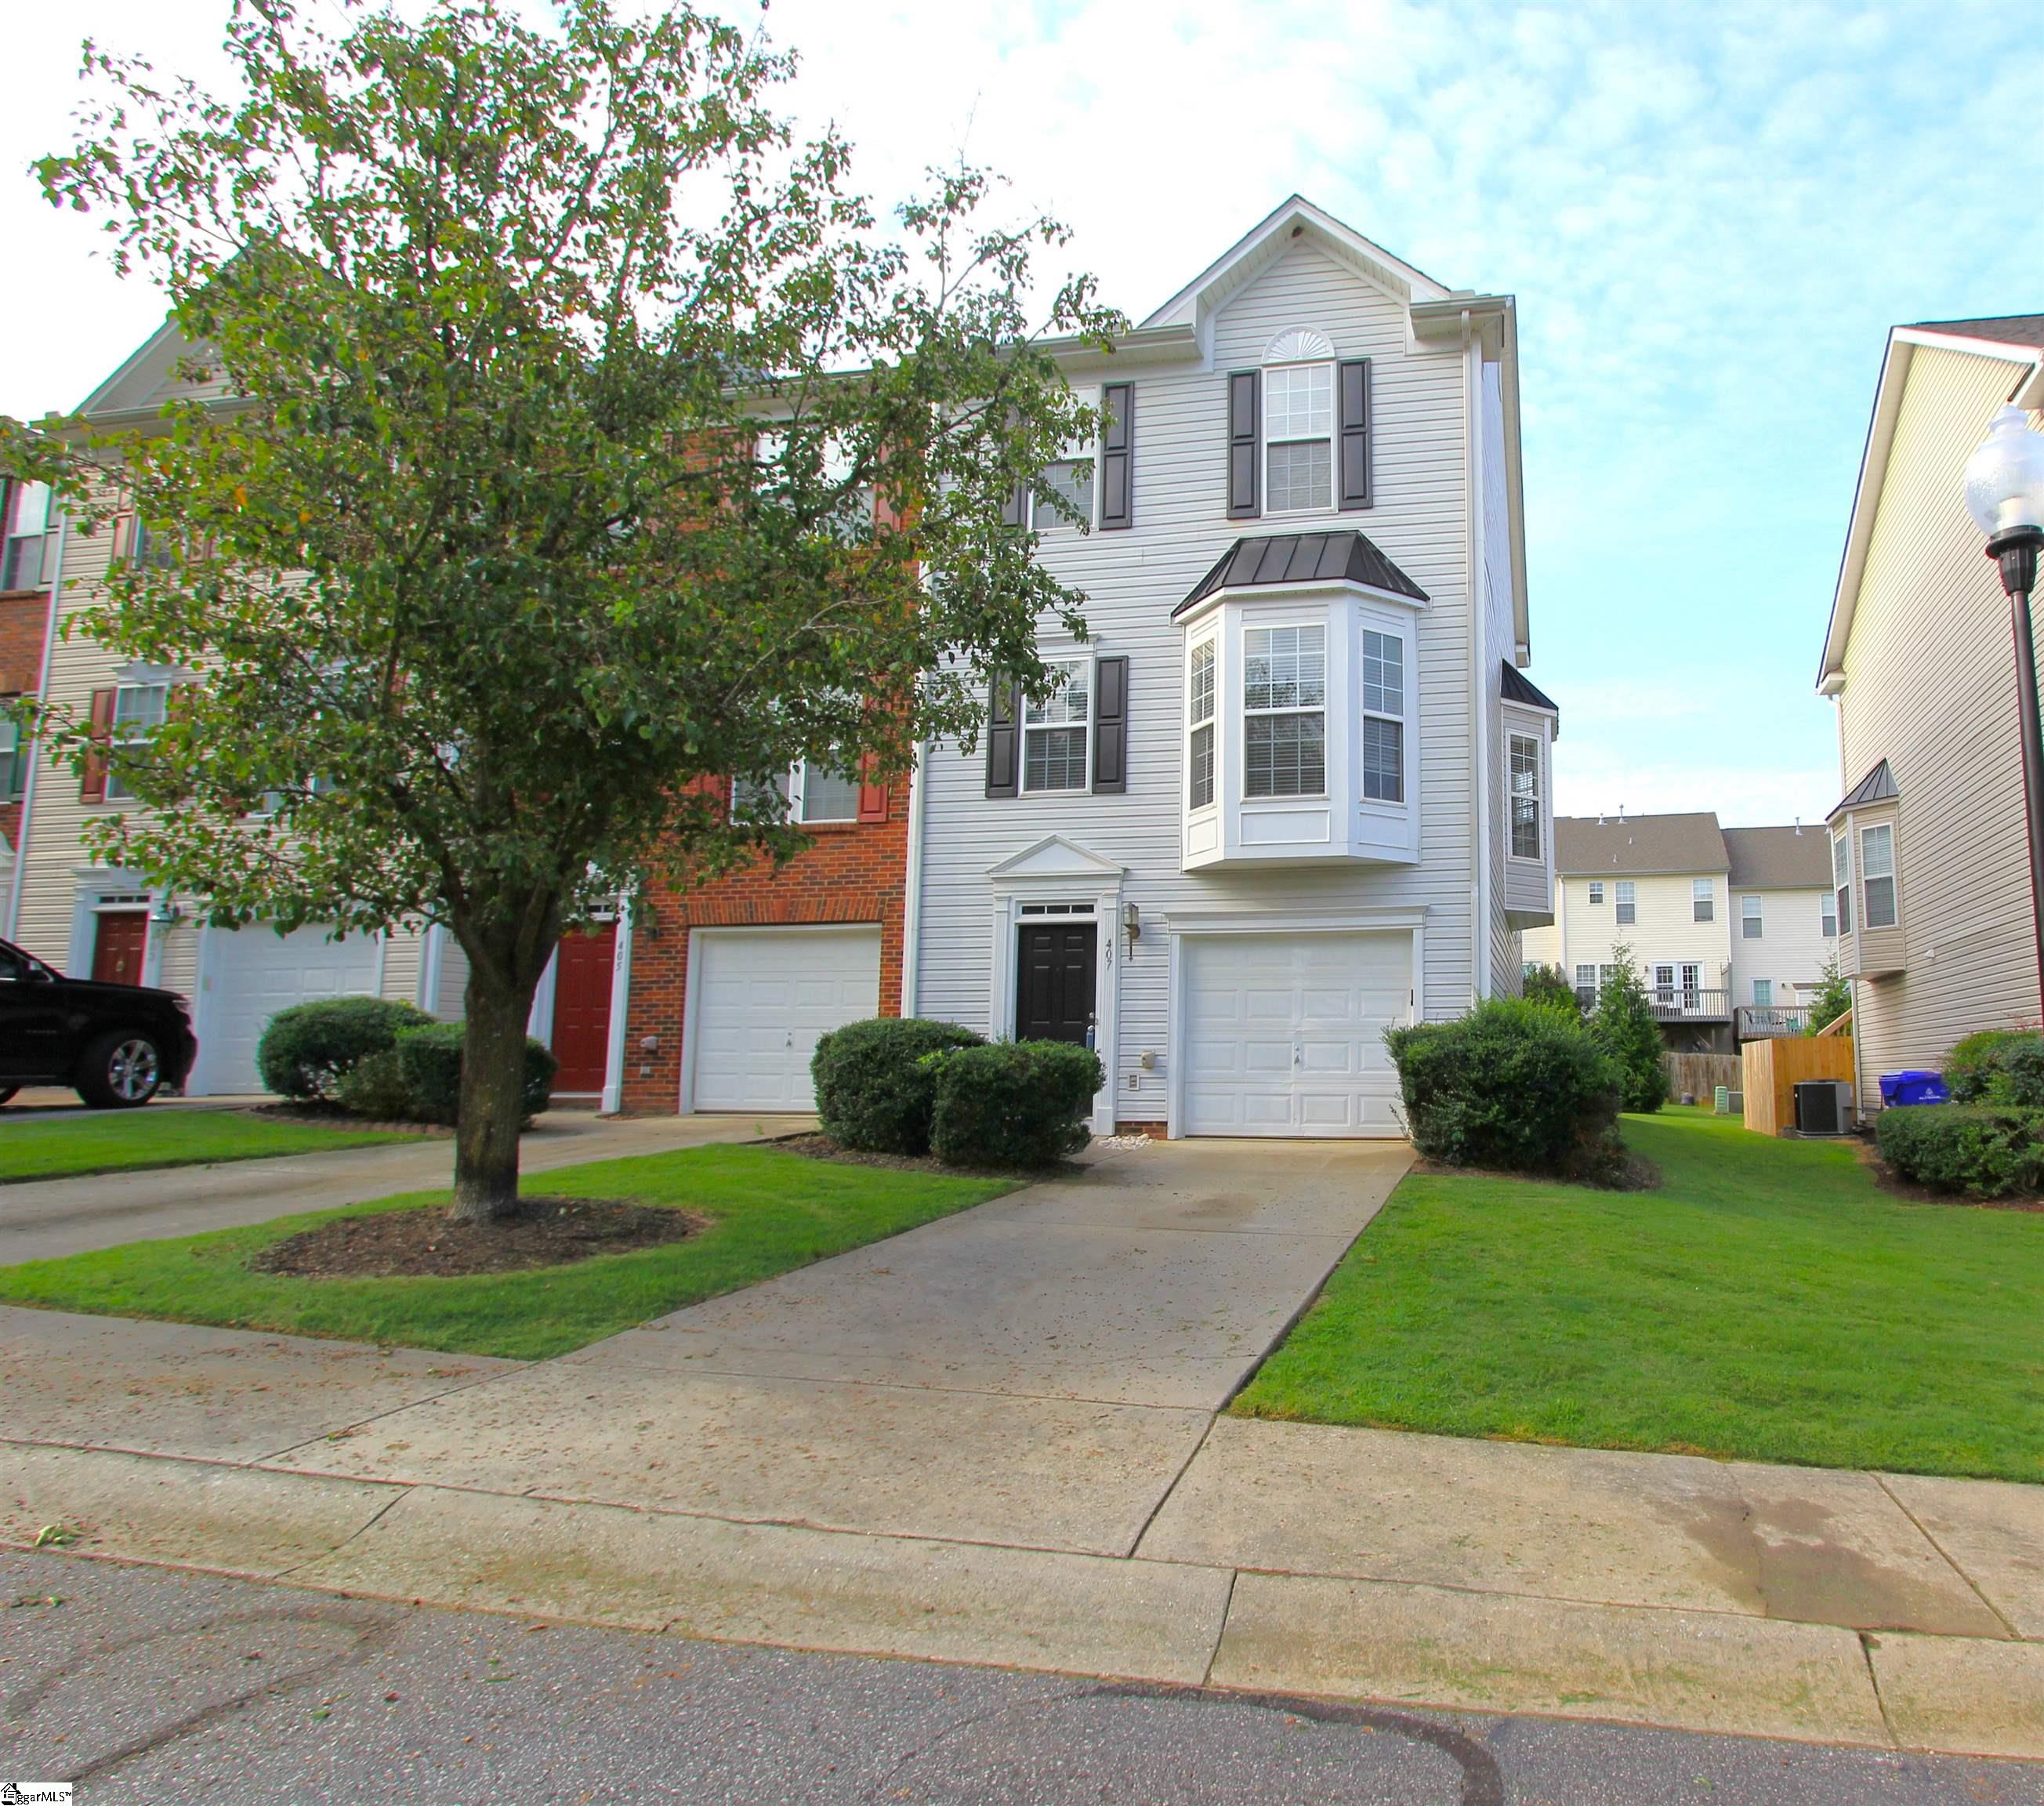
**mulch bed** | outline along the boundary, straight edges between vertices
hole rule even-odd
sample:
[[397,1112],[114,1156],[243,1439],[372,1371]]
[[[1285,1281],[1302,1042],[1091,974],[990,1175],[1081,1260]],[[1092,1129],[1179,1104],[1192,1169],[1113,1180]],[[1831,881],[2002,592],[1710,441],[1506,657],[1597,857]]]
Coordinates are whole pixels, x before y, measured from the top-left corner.
[[456,1221],[445,1208],[406,1209],[339,1218],[273,1244],[251,1259],[251,1269],[264,1273],[318,1278],[474,1275],[570,1264],[594,1257],[632,1252],[682,1240],[708,1227],[708,1218],[684,1210],[605,1199],[536,1195],[522,1198],[517,1216],[483,1224]]
[[948,1177],[981,1177],[1039,1180],[1084,1171],[1083,1162],[1074,1160],[1062,1161],[1046,1167],[1023,1171],[1002,1167],[955,1166],[945,1163],[934,1155],[905,1156],[845,1149],[821,1132],[810,1132],[772,1139],[770,1145],[805,1157],[854,1165],[920,1172]]
[[2044,1213],[2044,1198],[2030,1194],[1996,1198],[1976,1198],[1962,1193],[1941,1192],[1904,1178],[1878,1155],[1877,1146],[1869,1138],[1855,1138],[1853,1143],[1856,1155],[1883,1193],[1902,1201],[1934,1205]]
[[455,1132],[450,1127],[406,1120],[379,1120],[358,1117],[332,1103],[296,1101],[250,1106],[239,1112],[254,1118],[275,1122],[308,1124],[377,1132],[405,1133],[425,1138],[446,1138]]

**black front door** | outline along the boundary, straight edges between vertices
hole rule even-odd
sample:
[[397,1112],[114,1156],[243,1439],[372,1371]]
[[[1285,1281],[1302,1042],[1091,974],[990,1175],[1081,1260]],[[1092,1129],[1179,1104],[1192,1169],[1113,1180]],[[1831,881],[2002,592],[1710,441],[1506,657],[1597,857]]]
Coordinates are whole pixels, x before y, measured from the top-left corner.
[[1016,1032],[1016,1039],[1051,1039],[1090,1045],[1095,998],[1096,928],[1093,924],[1051,925],[1025,925],[1020,930]]

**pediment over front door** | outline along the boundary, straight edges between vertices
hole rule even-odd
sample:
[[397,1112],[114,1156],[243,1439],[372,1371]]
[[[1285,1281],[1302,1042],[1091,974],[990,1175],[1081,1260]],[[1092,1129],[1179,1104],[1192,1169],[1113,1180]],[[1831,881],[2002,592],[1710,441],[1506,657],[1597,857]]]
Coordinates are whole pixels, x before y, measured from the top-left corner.
[[1002,883],[1028,879],[1083,879],[1119,882],[1126,869],[1058,835],[1051,835],[988,869],[989,879]]

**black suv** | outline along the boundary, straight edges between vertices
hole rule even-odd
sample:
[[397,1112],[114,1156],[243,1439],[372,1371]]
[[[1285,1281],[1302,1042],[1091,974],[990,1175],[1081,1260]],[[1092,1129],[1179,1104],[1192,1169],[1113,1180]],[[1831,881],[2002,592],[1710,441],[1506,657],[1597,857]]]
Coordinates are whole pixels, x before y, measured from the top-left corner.
[[87,1104],[98,1108],[126,1108],[147,1104],[162,1085],[181,1085],[195,1059],[197,1045],[184,997],[159,989],[66,978],[9,942],[0,941],[0,1103],[6,1103],[23,1084],[57,1085],[75,1089]]

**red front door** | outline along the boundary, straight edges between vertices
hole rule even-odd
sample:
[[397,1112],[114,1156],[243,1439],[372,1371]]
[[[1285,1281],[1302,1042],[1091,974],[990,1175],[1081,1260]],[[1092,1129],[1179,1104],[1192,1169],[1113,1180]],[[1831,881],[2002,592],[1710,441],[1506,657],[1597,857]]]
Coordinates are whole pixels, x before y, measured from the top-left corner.
[[603,1087],[606,1064],[615,941],[614,924],[564,936],[558,945],[551,1046],[559,1066],[552,1087],[556,1094],[600,1093]]
[[98,915],[91,974],[94,982],[129,985],[140,984],[147,935],[147,914],[144,911],[103,912]]

